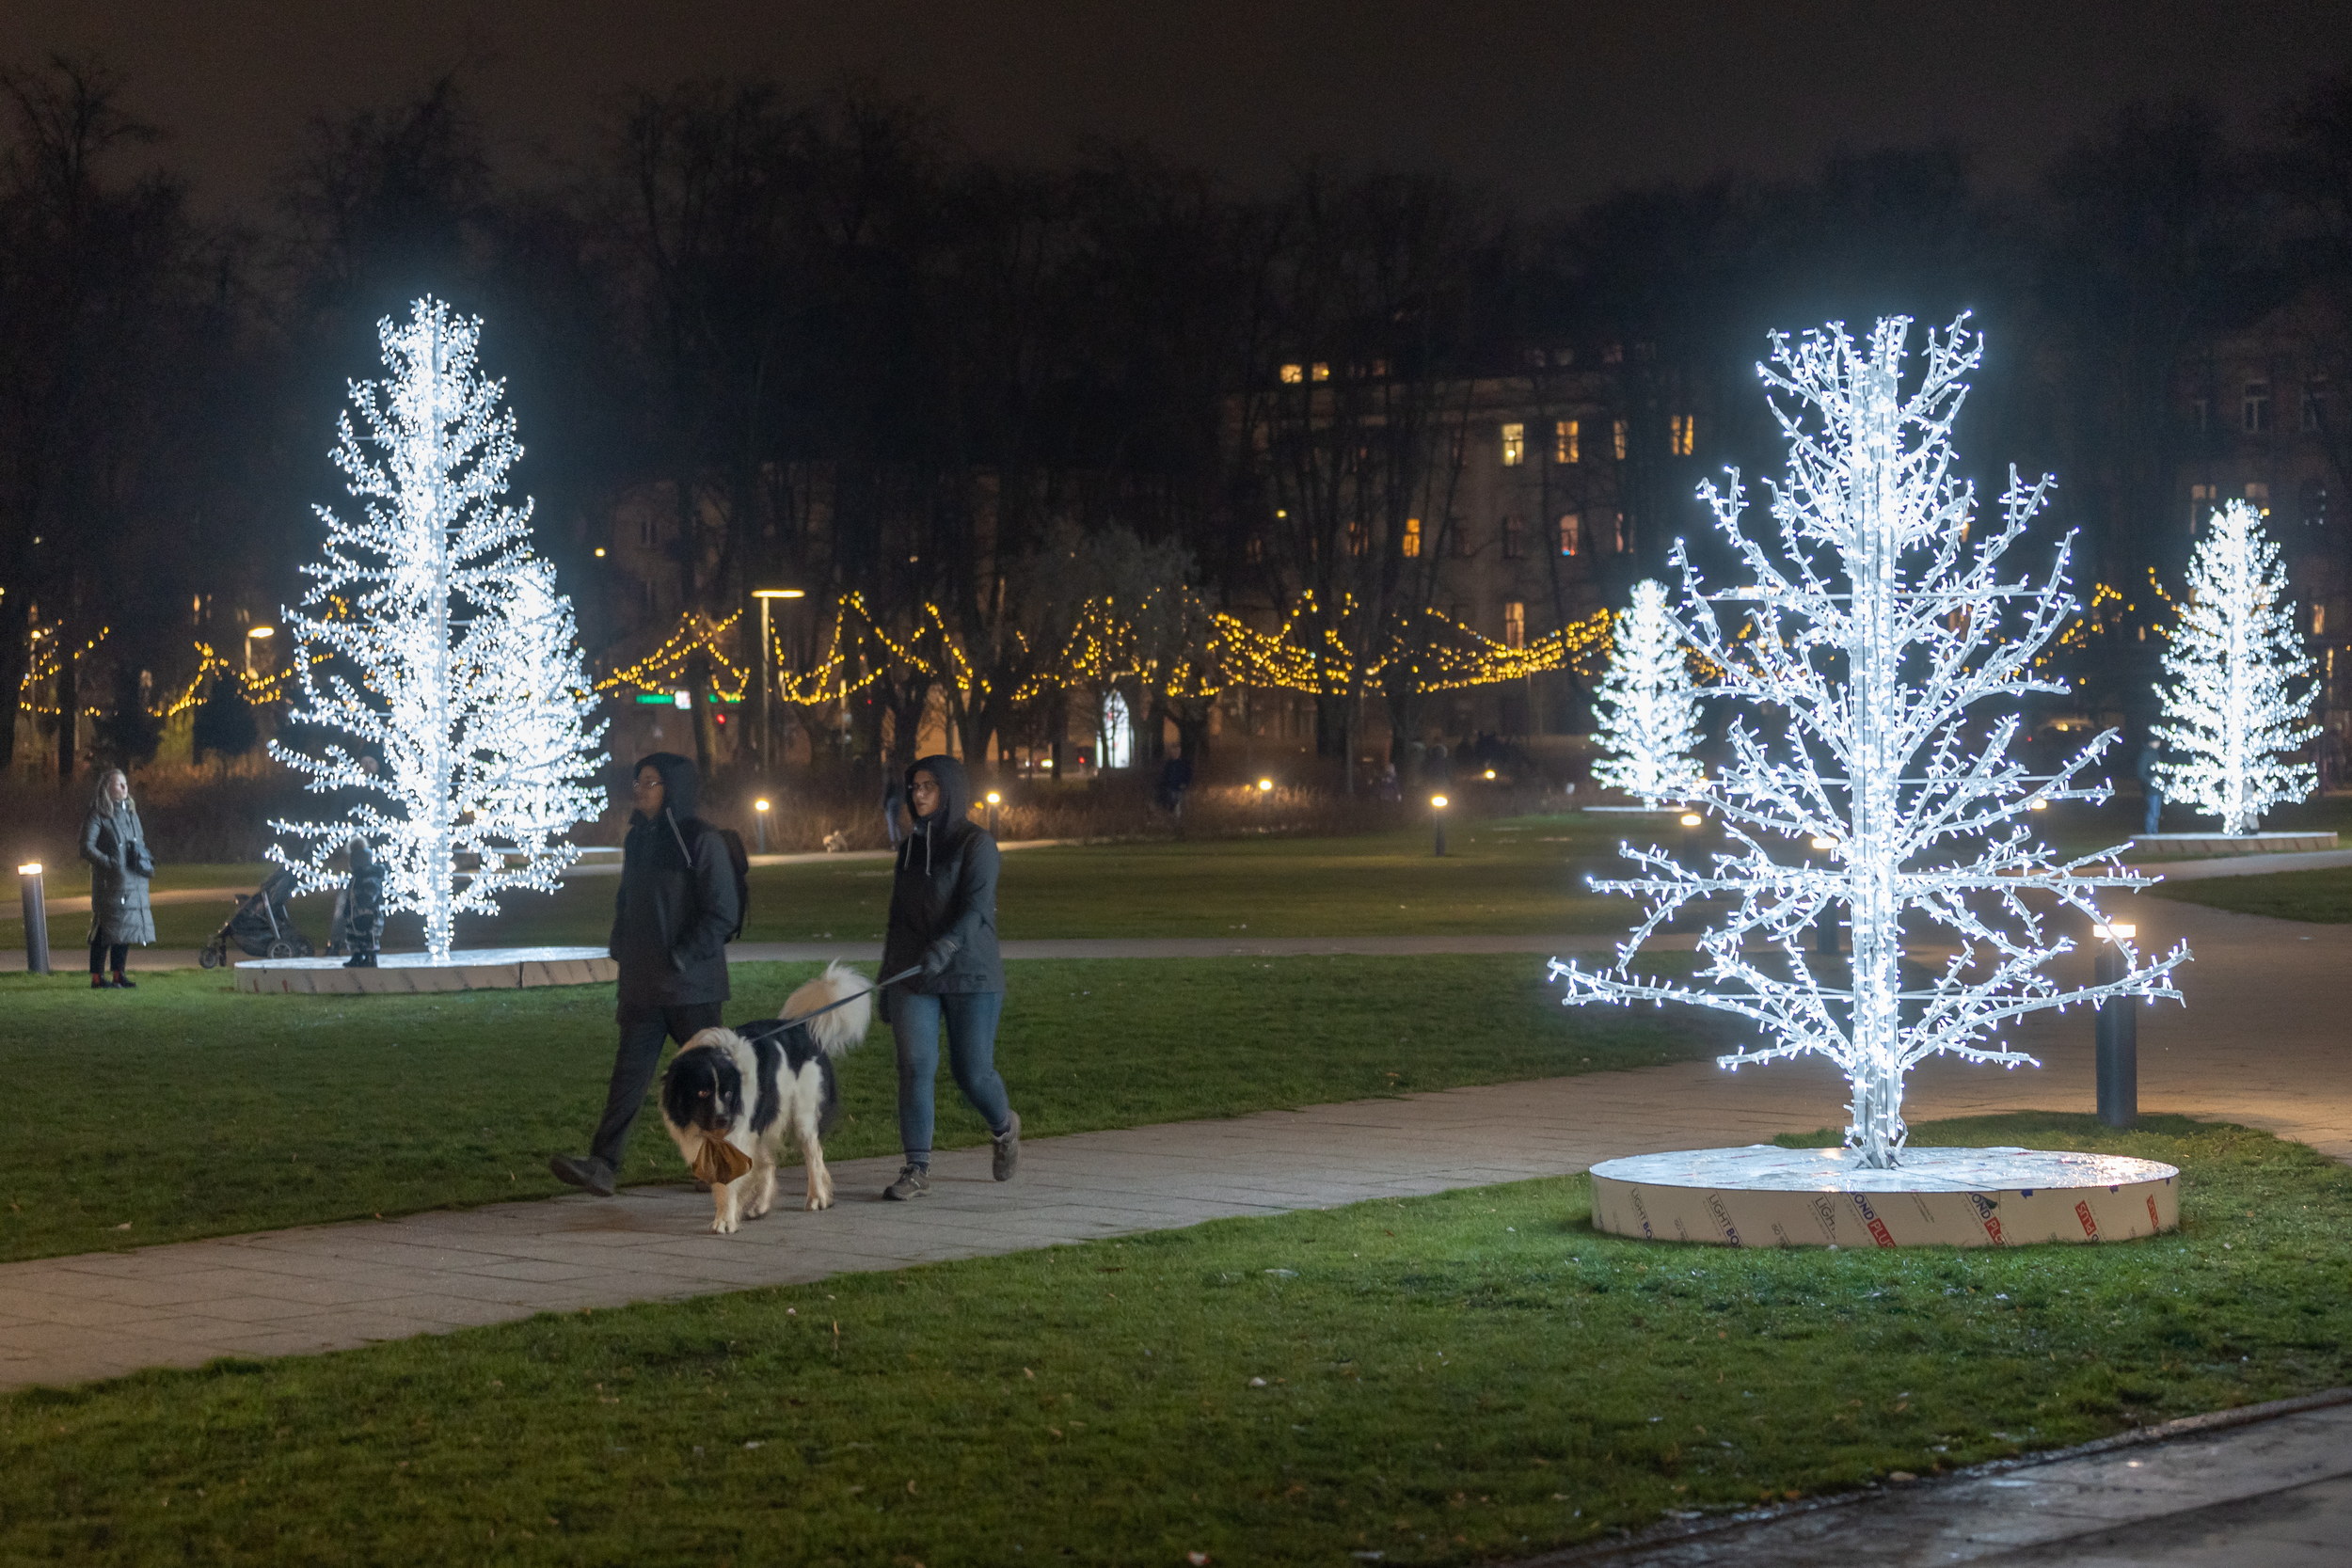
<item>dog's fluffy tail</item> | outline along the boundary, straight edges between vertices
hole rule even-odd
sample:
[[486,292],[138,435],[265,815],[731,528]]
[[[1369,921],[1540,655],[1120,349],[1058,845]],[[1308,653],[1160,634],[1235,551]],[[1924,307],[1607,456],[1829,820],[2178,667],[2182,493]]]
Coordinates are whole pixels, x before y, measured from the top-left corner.
[[830,1057],[837,1057],[863,1040],[872,1022],[874,987],[866,976],[837,960],[830,964],[822,974],[796,989],[788,998],[780,1016],[789,1020],[809,1014],[848,998],[845,1004],[809,1019],[804,1026],[812,1041]]

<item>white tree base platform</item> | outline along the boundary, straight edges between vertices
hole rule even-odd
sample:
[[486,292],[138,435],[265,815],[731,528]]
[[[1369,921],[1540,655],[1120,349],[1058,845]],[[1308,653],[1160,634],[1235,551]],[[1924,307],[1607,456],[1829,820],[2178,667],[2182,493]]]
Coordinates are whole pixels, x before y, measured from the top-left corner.
[[1904,1149],[1899,1169],[1863,1168],[1853,1149],[1790,1149],[1762,1145],[1633,1156],[1593,1165],[1593,1222],[1599,1230],[1634,1237],[1741,1246],[1988,1246],[2133,1240],[2176,1229],[2179,1224],[2178,1168],[2137,1159],[2007,1148]]
[[2130,842],[2134,851],[2214,857],[2331,850],[2339,847],[2339,835],[2333,832],[2278,832],[2235,835],[2214,832],[2182,832],[2136,835]]
[[235,987],[241,991],[300,994],[355,994],[408,993],[611,983],[617,977],[617,966],[602,949],[591,947],[526,947],[453,951],[445,961],[437,963],[425,953],[383,954],[376,968],[346,968],[343,958],[259,958],[239,963],[232,972]]
[[1644,816],[1662,818],[1677,818],[1687,808],[1679,805],[1672,806],[1650,807],[1639,805],[1592,805],[1579,808],[1582,813],[1629,816]]

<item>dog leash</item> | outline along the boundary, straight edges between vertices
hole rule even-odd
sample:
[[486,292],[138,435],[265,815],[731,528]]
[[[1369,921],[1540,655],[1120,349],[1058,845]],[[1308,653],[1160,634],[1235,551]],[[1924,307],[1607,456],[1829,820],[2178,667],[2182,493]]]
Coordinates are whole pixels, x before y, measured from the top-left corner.
[[805,1013],[777,1021],[780,1027],[792,1027],[848,1005],[852,1002],[873,996],[891,986],[922,974],[922,966],[918,964],[893,975],[876,982],[866,991],[853,994]]

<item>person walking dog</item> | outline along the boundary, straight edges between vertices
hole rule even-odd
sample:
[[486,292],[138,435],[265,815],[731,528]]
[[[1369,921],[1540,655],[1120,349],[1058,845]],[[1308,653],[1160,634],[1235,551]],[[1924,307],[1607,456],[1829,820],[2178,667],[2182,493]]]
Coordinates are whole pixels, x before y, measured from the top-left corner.
[[603,1114],[586,1156],[554,1155],[548,1166],[557,1179],[604,1197],[612,1196],[630,1131],[654,1078],[665,1037],[682,1044],[703,1029],[723,1024],[722,1005],[730,995],[724,945],[739,927],[740,910],[733,864],[722,832],[697,817],[698,779],[690,759],[659,752],[641,759],[633,777],[632,806],[609,952],[619,967],[617,990],[619,1041]]
[[888,988],[882,1002],[895,1037],[898,1080],[898,1115],[905,1164],[882,1196],[901,1202],[927,1195],[934,1126],[934,1088],[943,1024],[954,1079],[965,1098],[985,1120],[993,1140],[993,1176],[999,1181],[1010,1180],[1018,1164],[1021,1123],[993,1063],[994,1039],[1006,990],[995,922],[999,852],[992,834],[965,816],[971,794],[962,767],[951,757],[937,755],[917,760],[905,775],[912,829],[898,849],[882,973],[890,975],[919,965],[920,976]]
[[[149,889],[155,867],[124,771],[112,768],[102,773],[92,805],[80,834],[80,854],[92,867],[89,973],[91,989],[136,989],[126,974],[127,948],[132,944],[150,945],[156,939]],[[105,977],[110,959],[111,978]]]

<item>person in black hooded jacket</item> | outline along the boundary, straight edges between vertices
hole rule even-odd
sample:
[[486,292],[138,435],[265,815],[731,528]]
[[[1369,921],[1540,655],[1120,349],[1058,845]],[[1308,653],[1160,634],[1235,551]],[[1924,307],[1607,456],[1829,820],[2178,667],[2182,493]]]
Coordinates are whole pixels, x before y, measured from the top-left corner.
[[629,1133],[655,1075],[665,1037],[682,1044],[702,1029],[722,1025],[722,1005],[730,995],[724,945],[739,921],[734,873],[723,837],[695,816],[699,784],[692,762],[675,753],[656,752],[638,763],[609,954],[617,964],[619,1043],[603,1114],[587,1156],[553,1155],[548,1167],[558,1179],[603,1196],[612,1196]]
[[938,754],[917,760],[905,775],[913,829],[898,849],[882,967],[884,975],[920,967],[920,976],[891,987],[883,999],[897,1045],[899,1122],[906,1164],[882,1196],[897,1201],[926,1195],[934,1127],[934,1089],[943,1024],[953,1075],[964,1097],[984,1118],[993,1140],[993,1174],[997,1181],[1010,1179],[1018,1164],[1020,1123],[993,1064],[994,1038],[1006,988],[994,920],[999,853],[993,836],[965,816],[971,796],[962,767],[952,758]]

